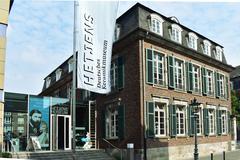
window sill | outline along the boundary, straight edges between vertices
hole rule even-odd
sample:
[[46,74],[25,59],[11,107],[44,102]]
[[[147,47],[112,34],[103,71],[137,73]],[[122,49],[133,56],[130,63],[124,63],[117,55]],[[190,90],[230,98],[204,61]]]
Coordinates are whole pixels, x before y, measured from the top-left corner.
[[163,89],[167,89],[167,86],[165,85],[159,85],[153,84],[152,86],[155,88]]
[[154,138],[159,139],[169,139],[171,137],[167,136],[156,136],[156,134]]

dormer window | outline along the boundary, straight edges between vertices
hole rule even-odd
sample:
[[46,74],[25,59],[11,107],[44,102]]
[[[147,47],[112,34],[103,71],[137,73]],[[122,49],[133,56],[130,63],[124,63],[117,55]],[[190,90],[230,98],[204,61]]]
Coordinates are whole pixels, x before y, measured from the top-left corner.
[[215,57],[217,60],[222,61],[222,59],[223,49],[221,47],[217,46],[216,48]]
[[203,53],[209,56],[211,56],[211,44],[208,40],[204,40],[203,43]]
[[68,61],[68,72],[69,72],[73,71],[73,62],[74,62],[72,58]]
[[181,44],[182,42],[182,37],[181,33],[182,31],[181,27],[176,24],[172,24],[170,34],[171,40],[175,41],[176,42]]
[[57,69],[55,73],[56,75],[56,81],[58,81],[61,77],[62,69]]
[[189,34],[188,43],[188,47],[193,49],[196,50],[197,50],[197,41],[198,37],[196,36],[197,35],[191,32]]
[[47,89],[50,85],[51,81],[51,77],[47,77],[46,80],[46,87]]
[[151,25],[150,23],[151,27],[151,31],[160,35],[163,36],[163,24],[164,20],[158,15],[154,14],[151,14],[150,18],[151,16]]
[[120,25],[118,24],[115,25],[114,36],[114,42],[118,40],[120,35]]

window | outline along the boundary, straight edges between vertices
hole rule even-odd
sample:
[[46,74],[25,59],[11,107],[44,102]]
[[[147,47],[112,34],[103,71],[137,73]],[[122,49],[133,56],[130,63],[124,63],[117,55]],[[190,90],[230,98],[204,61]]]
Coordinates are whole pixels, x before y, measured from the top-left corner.
[[193,65],[193,92],[198,92],[196,93],[200,92],[200,67],[196,65]]
[[17,127],[18,133],[24,133],[24,127],[20,126],[21,127]]
[[57,69],[55,75],[56,73],[56,81],[58,81],[61,77],[62,69]]
[[73,58],[71,58],[70,60],[69,58],[68,65],[68,72],[74,71],[73,70],[73,61],[74,63]]
[[114,109],[112,109],[112,106],[109,106],[107,111],[106,114],[105,122],[106,126],[106,138],[118,138],[118,111]]
[[215,133],[215,118],[216,120],[215,115],[215,109],[211,109],[213,108],[209,109],[208,109],[209,123],[209,135],[214,135]]
[[162,36],[163,34],[163,24],[164,20],[159,16],[155,14],[152,14],[151,17],[151,31],[156,33]]
[[24,118],[18,118],[18,124],[24,124]]
[[119,39],[120,33],[120,25],[118,24],[116,24],[114,32],[114,41],[117,41]]
[[204,40],[203,43],[203,53],[209,56],[211,56],[211,44],[208,40]]
[[210,70],[206,70],[207,74],[206,72],[206,80],[207,82],[206,83],[207,95],[213,95],[214,94],[213,89],[213,72]]
[[154,51],[153,65],[154,71],[153,70],[154,74],[154,84],[159,85],[165,85],[164,67],[165,65],[164,66],[165,62],[165,59],[163,55],[158,52]]
[[197,134],[200,135],[202,134],[202,109],[201,107],[197,113],[194,113],[194,114],[196,117],[196,122],[197,130]]
[[118,79],[118,70],[117,61],[115,60],[113,60],[111,64],[110,75],[111,89],[112,90],[116,90],[117,89]]
[[165,113],[166,108],[166,104],[157,102],[155,104],[155,136],[161,137],[159,136],[165,136],[166,134],[166,111]]
[[179,136],[185,135],[185,106],[181,106],[177,105],[176,112],[176,128],[177,132],[176,132],[178,136],[181,135]]
[[193,49],[197,50],[197,41],[198,37],[196,36],[197,35],[191,32],[190,34],[189,32],[188,46],[189,47]]
[[69,83],[67,86],[67,98],[71,99],[69,98],[71,98],[72,87],[72,83]]
[[217,60],[222,61],[222,59],[223,49],[218,46],[216,48],[215,57]]
[[220,73],[219,78],[219,83],[218,81],[219,85],[219,89],[220,97],[224,97],[225,96],[224,93],[225,93],[224,90],[224,75],[221,75]]
[[47,89],[50,85],[51,81],[51,77],[47,77],[46,80],[46,87]]
[[222,110],[221,113],[221,123],[222,127],[221,125],[222,131],[221,130],[222,134],[226,134],[227,132],[227,114],[226,110]]
[[179,43],[182,43],[182,39],[181,34],[182,30],[178,25],[174,24],[172,24],[172,29],[170,33],[171,39],[172,40]]
[[183,83],[184,79],[183,76],[184,78],[183,69],[184,69],[183,66],[183,61],[176,59],[175,58],[174,71],[175,85],[176,89],[178,89],[183,90],[184,88],[184,84],[183,86],[184,82]]
[[4,117],[4,120],[5,124],[11,124],[11,117]]

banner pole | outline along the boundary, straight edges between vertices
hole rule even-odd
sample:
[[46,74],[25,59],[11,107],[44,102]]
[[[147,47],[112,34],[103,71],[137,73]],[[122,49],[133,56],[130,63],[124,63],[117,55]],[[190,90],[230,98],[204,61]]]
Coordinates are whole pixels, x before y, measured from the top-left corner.
[[76,44],[77,24],[76,25],[77,17],[77,9],[78,2],[75,0],[74,1],[74,25],[73,42],[73,68],[72,85],[72,145],[73,159],[76,159],[76,139],[75,141],[76,135],[75,137],[76,132],[75,127],[76,129],[76,79],[77,65],[76,60],[77,62],[76,53]]

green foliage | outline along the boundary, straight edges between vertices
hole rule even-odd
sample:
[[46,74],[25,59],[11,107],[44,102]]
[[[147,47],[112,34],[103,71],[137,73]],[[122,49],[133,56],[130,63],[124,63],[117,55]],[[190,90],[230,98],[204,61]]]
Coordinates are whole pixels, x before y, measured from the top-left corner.
[[1,154],[0,157],[7,158],[12,158],[12,154],[8,152],[4,152],[0,153]]
[[231,99],[232,113],[234,115],[237,117],[237,124],[240,125],[240,102],[237,96],[237,95],[236,91],[233,91],[232,89],[231,94]]

